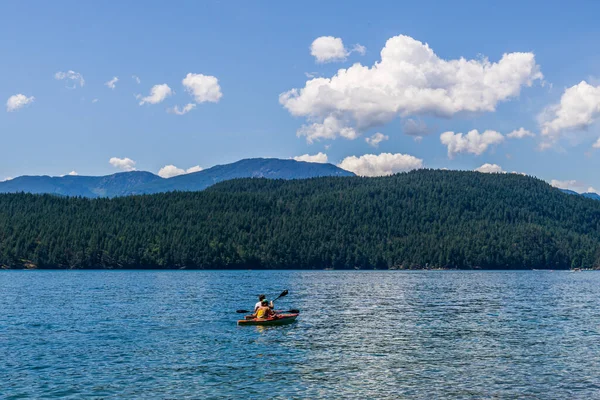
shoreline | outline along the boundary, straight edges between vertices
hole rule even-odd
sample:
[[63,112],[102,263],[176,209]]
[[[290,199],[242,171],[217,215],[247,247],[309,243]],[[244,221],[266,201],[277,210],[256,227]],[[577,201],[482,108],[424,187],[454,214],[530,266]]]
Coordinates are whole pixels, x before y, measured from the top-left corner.
[[275,271],[312,271],[335,272],[345,272],[398,271],[402,272],[417,271],[521,271],[544,272],[564,271],[573,272],[580,272],[599,271],[600,268],[533,268],[397,268],[379,269],[375,268],[365,269],[360,269],[356,268],[352,269],[314,268],[185,268],[187,267],[171,268],[135,267],[136,268],[91,268],[49,267],[40,268],[38,267],[18,267],[0,266],[0,270],[7,271]]

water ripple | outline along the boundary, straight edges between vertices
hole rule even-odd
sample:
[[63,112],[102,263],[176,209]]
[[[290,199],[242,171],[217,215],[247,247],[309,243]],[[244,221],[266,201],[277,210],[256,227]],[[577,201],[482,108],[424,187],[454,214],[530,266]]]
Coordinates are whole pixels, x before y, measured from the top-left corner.
[[[233,271],[1,271],[0,276],[0,356],[3,368],[0,377],[0,398],[94,398],[111,399],[134,398],[390,398],[599,398],[600,390],[600,274],[555,272],[441,272]],[[251,308],[258,293],[276,294],[287,287],[291,294],[278,302],[281,308],[299,308],[303,311],[297,324],[269,328],[236,326],[237,308]]]

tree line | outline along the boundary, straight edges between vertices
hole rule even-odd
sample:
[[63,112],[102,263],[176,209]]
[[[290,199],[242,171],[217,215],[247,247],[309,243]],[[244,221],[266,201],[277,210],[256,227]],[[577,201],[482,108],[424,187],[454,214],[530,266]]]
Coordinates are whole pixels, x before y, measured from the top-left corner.
[[417,268],[500,269],[558,269],[599,267],[600,263],[600,202],[563,193],[540,180],[515,174],[486,174],[474,172],[419,170],[380,178],[332,177],[295,180],[240,179],[223,182],[201,192],[176,192],[148,195],[93,199],[19,193],[0,195],[0,266],[7,268],[110,268],[289,269],[413,269]]

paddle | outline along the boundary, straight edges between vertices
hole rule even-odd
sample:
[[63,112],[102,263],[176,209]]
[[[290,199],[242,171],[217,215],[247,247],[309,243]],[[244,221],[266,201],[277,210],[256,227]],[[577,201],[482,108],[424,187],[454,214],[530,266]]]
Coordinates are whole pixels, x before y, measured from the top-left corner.
[[[273,300],[272,301],[273,303],[276,299],[277,300],[282,297],[284,297],[289,293],[287,289],[280,293],[280,295]],[[238,310],[235,312],[240,313],[249,313],[252,311],[244,310]],[[291,310],[288,312],[292,312],[295,311],[300,312],[297,310]]]
[[[300,311],[296,309],[289,309],[291,310],[283,311],[278,311],[278,313],[292,313],[296,314],[301,312]],[[237,313],[252,313],[252,311],[246,310],[236,310]]]
[[287,289],[285,290],[277,297],[273,300],[273,303],[276,299],[277,300],[282,297],[286,296],[288,294],[288,290]]

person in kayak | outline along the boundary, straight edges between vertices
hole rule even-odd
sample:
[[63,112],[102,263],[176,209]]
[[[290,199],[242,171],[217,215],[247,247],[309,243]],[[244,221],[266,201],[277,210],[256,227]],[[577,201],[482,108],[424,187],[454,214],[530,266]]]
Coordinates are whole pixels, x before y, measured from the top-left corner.
[[266,299],[262,299],[264,300],[261,300],[260,305],[256,310],[252,317],[258,319],[266,319],[270,317],[275,315],[275,313],[269,305],[269,303]]
[[[264,294],[260,294],[259,297],[259,301],[255,304],[254,311],[255,314],[259,307],[261,307],[261,303],[264,301],[268,301],[266,300],[266,296]],[[270,305],[268,302],[268,305],[272,310],[273,306],[273,302],[270,302]]]

